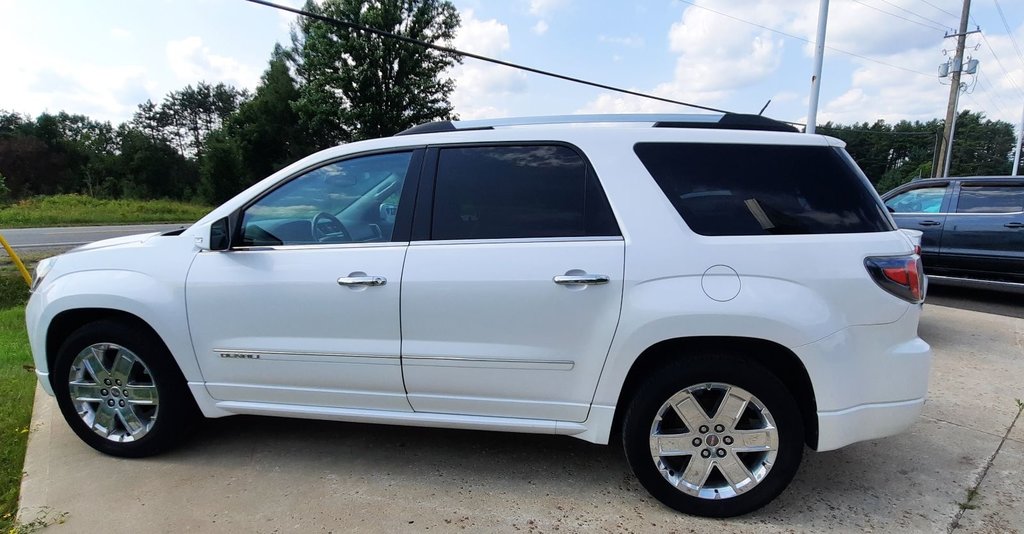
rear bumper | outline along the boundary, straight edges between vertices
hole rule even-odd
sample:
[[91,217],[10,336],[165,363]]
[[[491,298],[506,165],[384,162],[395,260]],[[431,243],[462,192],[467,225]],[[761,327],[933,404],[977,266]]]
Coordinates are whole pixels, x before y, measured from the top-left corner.
[[817,449],[819,451],[833,450],[856,442],[891,436],[905,431],[916,421],[922,410],[925,398],[899,402],[864,405],[832,412],[818,412],[819,435]]
[[852,443],[894,435],[908,429],[920,414],[927,393],[932,354],[930,346],[916,335],[921,306],[910,306],[902,318],[890,324],[850,327],[813,343],[793,349],[803,361],[813,385],[818,415],[818,451],[832,450]]

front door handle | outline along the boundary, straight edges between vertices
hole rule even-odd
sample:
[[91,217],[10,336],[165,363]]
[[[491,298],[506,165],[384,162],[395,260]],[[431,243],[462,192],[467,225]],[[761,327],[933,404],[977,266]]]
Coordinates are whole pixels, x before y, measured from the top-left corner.
[[337,284],[344,286],[364,286],[373,287],[384,286],[387,281],[385,277],[379,276],[348,276],[337,278]]
[[920,221],[918,224],[921,226],[937,226],[941,224],[941,222],[937,221],[930,220],[926,220],[924,221]]
[[606,275],[588,274],[582,275],[560,275],[553,277],[554,283],[561,285],[577,286],[578,285],[595,285],[606,284],[610,281],[610,277]]
[[1005,224],[1004,223],[1004,227],[1011,228],[1024,228],[1024,223],[1015,221],[1013,222],[1009,222]]

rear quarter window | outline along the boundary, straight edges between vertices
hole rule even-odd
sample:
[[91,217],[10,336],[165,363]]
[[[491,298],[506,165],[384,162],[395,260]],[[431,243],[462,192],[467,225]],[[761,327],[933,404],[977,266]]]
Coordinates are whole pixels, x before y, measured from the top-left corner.
[[708,236],[885,232],[895,230],[866,178],[839,148],[816,146],[756,145],[692,143],[638,143],[634,148],[636,154],[688,226],[697,233]]

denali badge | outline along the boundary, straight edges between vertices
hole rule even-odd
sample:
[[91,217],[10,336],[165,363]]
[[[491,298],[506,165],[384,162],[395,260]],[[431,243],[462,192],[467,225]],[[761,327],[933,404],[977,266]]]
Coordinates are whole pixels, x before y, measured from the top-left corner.
[[249,359],[260,359],[260,355],[253,353],[229,352],[221,352],[220,355],[221,358]]

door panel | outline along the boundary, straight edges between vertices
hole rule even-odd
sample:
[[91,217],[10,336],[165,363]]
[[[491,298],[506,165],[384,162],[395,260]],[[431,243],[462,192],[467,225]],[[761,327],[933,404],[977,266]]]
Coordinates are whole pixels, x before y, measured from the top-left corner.
[[[620,238],[605,240],[467,243],[420,242],[409,247],[402,289],[403,364],[410,405],[417,411],[578,421],[584,421],[617,324],[621,303],[624,245]],[[608,276],[608,283],[590,285],[556,284],[555,276],[584,274]]]
[[[212,397],[223,400],[271,402],[292,404],[410,411],[402,383],[400,360],[399,295],[405,245],[386,244],[381,246],[207,252],[198,255],[189,273],[187,291],[189,322],[197,357]],[[382,286],[341,286],[338,278],[363,275],[386,278]]]
[[924,268],[940,269],[945,265],[940,254],[943,230],[947,220],[946,210],[948,209],[950,184],[939,184],[913,188],[899,193],[889,198],[885,202],[899,228],[910,229],[922,231],[921,255]]
[[945,266],[956,274],[964,276],[1015,281],[1024,281],[1024,192],[1024,185],[975,185],[966,183],[961,186],[955,213],[948,216],[940,254],[945,258]]
[[240,212],[232,250],[197,254],[186,281],[186,299],[190,332],[207,388],[215,399],[321,406],[411,411],[402,382],[399,302],[402,271],[422,150],[362,155],[338,161],[327,161],[279,184]]

